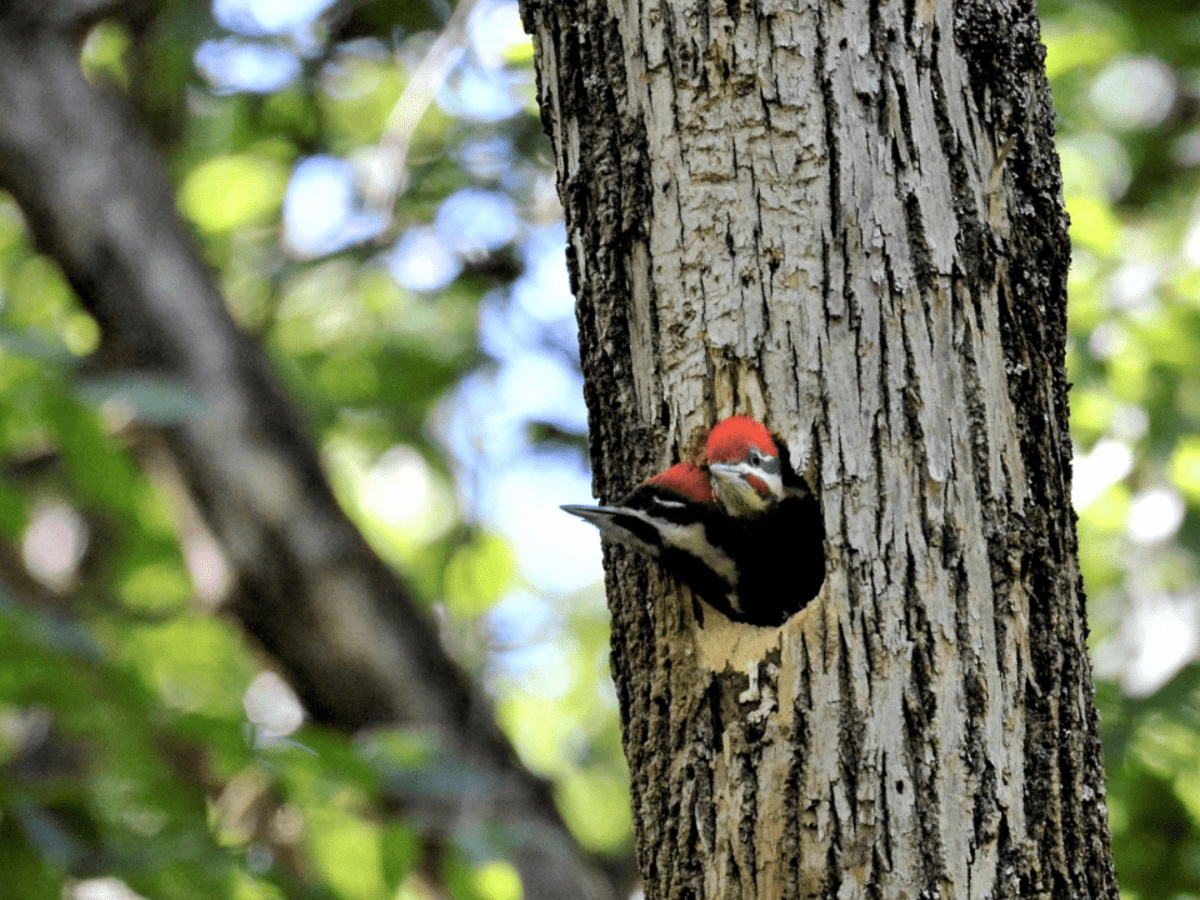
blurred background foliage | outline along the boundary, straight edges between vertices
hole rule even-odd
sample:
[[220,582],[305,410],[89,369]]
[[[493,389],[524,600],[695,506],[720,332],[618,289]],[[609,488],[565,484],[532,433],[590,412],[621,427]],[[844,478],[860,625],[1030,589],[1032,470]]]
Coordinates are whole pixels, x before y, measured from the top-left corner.
[[[607,623],[595,533],[558,512],[557,503],[590,496],[578,355],[549,150],[536,114],[531,48],[510,0],[348,3],[217,0],[213,8],[169,0],[147,17],[98,24],[82,48],[82,66],[98,88],[124,95],[158,142],[179,200],[240,324],[259,339],[304,412],[340,499],[382,556],[400,568],[441,624],[444,643],[493,696],[498,718],[528,767],[552,779],[563,816],[586,849],[620,858],[630,852],[628,791],[607,657]],[[177,897],[518,900],[522,886],[504,851],[511,838],[468,812],[472,781],[426,734],[390,728],[352,739],[313,727],[268,661],[219,612],[228,574],[144,428],[194,415],[195,401],[170,383],[99,375],[88,364],[100,336],[52,261],[36,252],[15,203],[0,199],[0,591],[0,896],[86,900]],[[1095,3],[1044,0],[1041,10],[1074,247],[1069,358],[1076,453],[1075,492],[1109,778],[1108,800],[1123,894],[1128,898],[1200,898],[1200,671],[1198,648],[1200,509],[1200,16],[1187,1]],[[404,796],[435,792],[460,812],[435,823],[405,816]]]

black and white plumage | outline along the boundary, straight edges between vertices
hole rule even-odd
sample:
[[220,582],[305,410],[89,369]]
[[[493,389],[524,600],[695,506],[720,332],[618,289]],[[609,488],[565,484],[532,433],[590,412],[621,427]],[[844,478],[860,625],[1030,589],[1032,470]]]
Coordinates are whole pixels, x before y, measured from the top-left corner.
[[762,425],[747,417],[731,417],[711,431],[705,448],[706,466],[685,461],[646,481],[612,506],[565,505],[562,509],[596,525],[605,536],[655,558],[706,602],[735,622],[766,627],[779,626],[819,593],[825,575],[824,526],[820,505],[803,478],[792,470],[786,449]]

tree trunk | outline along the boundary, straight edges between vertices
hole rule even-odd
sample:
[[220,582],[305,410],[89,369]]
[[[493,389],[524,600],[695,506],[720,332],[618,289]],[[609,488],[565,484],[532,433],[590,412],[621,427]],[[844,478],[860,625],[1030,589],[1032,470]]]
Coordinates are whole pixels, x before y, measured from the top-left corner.
[[1064,352],[1068,238],[1039,31],[1031,0],[780,2],[523,2],[524,22],[535,38],[544,121],[553,138],[569,232],[568,258],[578,306],[597,495],[608,501],[691,450],[709,425],[734,411],[753,414],[783,436],[823,502],[829,574],[819,598],[779,630],[732,624],[709,608],[698,623],[689,598],[633,553],[606,552],[614,630],[612,655],[632,784],[637,851],[649,898],[952,897],[1116,897],[1072,509]]

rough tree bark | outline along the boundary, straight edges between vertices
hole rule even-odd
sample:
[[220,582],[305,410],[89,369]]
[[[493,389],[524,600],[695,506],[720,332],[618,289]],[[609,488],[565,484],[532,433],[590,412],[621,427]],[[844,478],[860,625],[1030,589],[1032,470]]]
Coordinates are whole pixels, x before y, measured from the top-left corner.
[[[205,403],[205,413],[161,434],[214,535],[231,563],[236,586],[228,611],[274,656],[315,721],[346,730],[394,722],[425,726],[442,738],[447,750],[484,777],[491,789],[471,796],[472,808],[511,826],[527,842],[513,850],[527,898],[616,898],[621,877],[610,878],[580,849],[560,818],[548,784],[525,769],[491,717],[490,704],[445,653],[432,624],[338,506],[301,419],[276,380],[261,349],[236,328],[197,248],[175,213],[174,198],[151,146],[118,103],[86,82],[80,70],[78,42],[92,22],[125,6],[120,0],[25,0],[0,9],[0,187],[17,199],[40,249],[58,262],[81,302],[101,326],[102,342],[95,365],[116,371],[156,373],[174,379]],[[428,809],[430,819],[448,811]]]
[[612,658],[630,767],[638,857],[650,898],[949,897],[1116,897],[1073,518],[1064,356],[1068,239],[1042,49],[1032,0],[621,1],[522,2],[524,21],[535,40],[543,118],[554,144],[569,233],[568,261],[577,298],[597,495],[607,501],[689,451],[710,424],[733,411],[754,414],[784,436],[822,500],[828,535],[828,578],[817,600],[777,631],[730,624],[711,609],[698,625],[685,598],[632,554],[606,553],[614,631]]

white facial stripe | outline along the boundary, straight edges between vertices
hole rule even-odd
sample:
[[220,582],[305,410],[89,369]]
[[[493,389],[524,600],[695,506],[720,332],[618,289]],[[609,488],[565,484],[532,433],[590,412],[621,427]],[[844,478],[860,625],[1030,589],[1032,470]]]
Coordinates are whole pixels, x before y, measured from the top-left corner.
[[717,476],[718,482],[733,485],[736,479],[737,484],[749,486],[748,478],[752,475],[765,483],[771,496],[777,499],[782,497],[784,490],[781,476],[777,469],[773,471],[764,467],[756,467],[746,462],[739,463],[719,464],[710,465],[710,472]]

